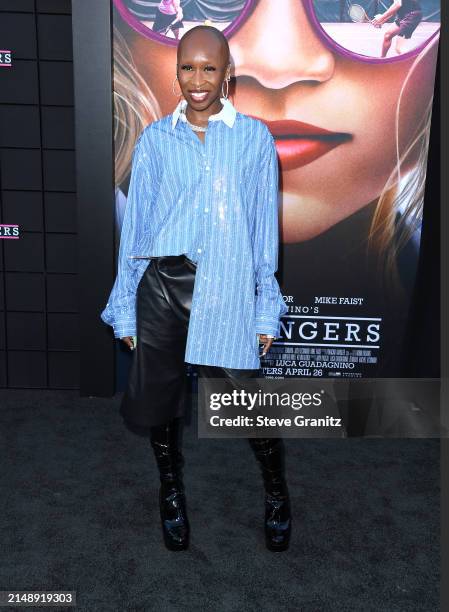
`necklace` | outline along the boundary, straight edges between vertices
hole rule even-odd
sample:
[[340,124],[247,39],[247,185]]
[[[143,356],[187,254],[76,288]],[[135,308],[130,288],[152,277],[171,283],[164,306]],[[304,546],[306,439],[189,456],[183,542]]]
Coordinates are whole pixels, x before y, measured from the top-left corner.
[[184,113],[184,117],[187,124],[193,131],[198,132],[205,132],[207,131],[207,127],[204,127],[193,124],[188,120],[185,111]]

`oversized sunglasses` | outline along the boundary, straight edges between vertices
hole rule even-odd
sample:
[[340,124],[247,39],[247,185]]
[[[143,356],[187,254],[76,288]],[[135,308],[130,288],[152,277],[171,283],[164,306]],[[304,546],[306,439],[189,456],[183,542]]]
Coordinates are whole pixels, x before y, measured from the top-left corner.
[[[392,4],[392,0],[359,0],[356,4],[345,0],[291,0],[302,2],[310,23],[319,37],[332,51],[349,58],[372,63],[396,62],[417,55],[440,32],[440,0],[414,0],[413,6],[422,9],[404,16],[396,14],[380,27],[371,21],[378,15],[383,14]],[[257,4],[259,0],[181,0],[182,18],[176,14],[176,3],[171,0],[114,0],[115,6],[121,16],[132,28],[146,37],[167,45],[177,46],[180,37],[191,28],[204,23],[218,27],[228,39],[244,24]],[[394,37],[389,54],[381,59],[380,54],[385,31],[395,26],[400,29],[399,36]],[[401,46],[400,55],[395,55],[398,38]],[[267,31],[267,45],[270,38]]]

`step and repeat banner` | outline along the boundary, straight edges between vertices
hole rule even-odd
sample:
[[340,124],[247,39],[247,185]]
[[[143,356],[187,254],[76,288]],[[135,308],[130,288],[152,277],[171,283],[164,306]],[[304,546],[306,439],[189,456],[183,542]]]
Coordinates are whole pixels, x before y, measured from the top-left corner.
[[[114,60],[115,160],[117,246],[126,205],[132,150],[144,126],[173,111],[179,100],[172,86],[176,73],[176,47],[179,39],[192,27],[205,23],[221,29],[229,39],[234,73],[229,96],[237,110],[264,121],[275,138],[280,164],[280,226],[279,281],[289,311],[282,320],[282,338],[274,344],[262,366],[266,377],[342,377],[355,378],[400,377],[402,348],[405,341],[407,315],[412,303],[419,254],[429,137],[440,24],[440,3],[436,0],[403,0],[399,12],[392,1],[363,0],[357,4],[339,0],[114,0]],[[118,367],[126,370],[128,356],[123,353]]]

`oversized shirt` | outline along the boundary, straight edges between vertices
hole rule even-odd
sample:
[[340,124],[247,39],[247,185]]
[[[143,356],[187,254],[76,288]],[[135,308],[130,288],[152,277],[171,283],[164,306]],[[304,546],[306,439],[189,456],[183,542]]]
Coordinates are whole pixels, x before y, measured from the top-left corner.
[[129,190],[120,239],[117,275],[106,307],[101,314],[102,321],[113,326],[115,338],[136,335],[136,293],[139,282],[153,257],[185,254],[197,264],[184,359],[189,363],[244,369],[260,368],[258,334],[280,335],[280,318],[287,310],[274,274],[277,269],[278,247],[278,161],[273,137],[263,122],[237,112],[227,99],[221,98],[223,106],[221,112],[210,117],[204,144],[186,123],[182,111],[187,102],[181,101],[174,112],[147,126],[139,137],[134,150]]

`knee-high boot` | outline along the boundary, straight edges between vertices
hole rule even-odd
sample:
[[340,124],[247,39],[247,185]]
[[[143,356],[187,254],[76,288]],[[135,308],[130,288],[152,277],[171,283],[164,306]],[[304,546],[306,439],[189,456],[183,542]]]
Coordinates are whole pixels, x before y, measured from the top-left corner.
[[181,468],[183,461],[180,445],[180,418],[170,419],[167,424],[150,427],[150,439],[154,452],[160,475],[159,505],[163,535],[166,547],[171,550],[183,550],[188,547],[189,525],[186,511],[185,496]]
[[274,551],[282,551],[288,548],[291,530],[291,520],[289,495],[284,473],[284,446],[281,438],[249,438],[248,440],[261,467],[265,490],[265,538],[267,549]]

